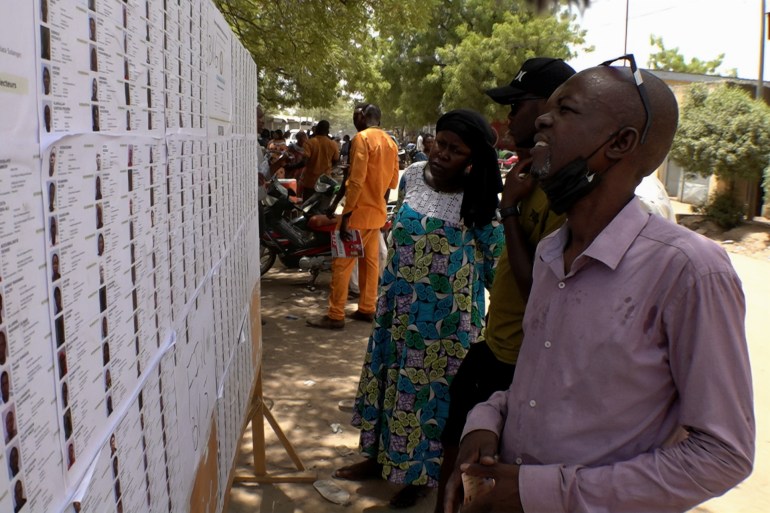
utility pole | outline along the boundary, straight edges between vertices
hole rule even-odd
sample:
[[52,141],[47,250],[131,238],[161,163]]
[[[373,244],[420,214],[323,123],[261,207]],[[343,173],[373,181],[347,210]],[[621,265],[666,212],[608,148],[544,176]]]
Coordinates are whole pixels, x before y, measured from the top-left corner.
[[759,64],[758,77],[756,91],[756,99],[763,99],[763,89],[764,59],[766,23],[766,16],[765,0],[760,0],[761,14],[760,46],[759,49]]
[[[624,46],[624,51],[623,53],[624,55],[628,53],[627,49],[628,37],[628,32],[629,10],[629,4],[630,0],[626,0],[625,23]],[[764,2],[764,0],[760,1]]]

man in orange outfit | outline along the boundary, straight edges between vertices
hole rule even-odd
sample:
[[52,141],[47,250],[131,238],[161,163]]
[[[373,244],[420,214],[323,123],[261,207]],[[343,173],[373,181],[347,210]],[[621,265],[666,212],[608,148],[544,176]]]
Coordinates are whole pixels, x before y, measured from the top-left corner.
[[[380,128],[381,112],[378,106],[371,104],[359,104],[354,111],[353,122],[359,132],[351,142],[349,177],[346,185],[345,202],[339,226],[341,237],[346,238],[348,229],[360,230],[365,255],[359,259],[359,283],[360,293],[358,309],[349,316],[355,320],[373,322],[376,305],[379,270],[379,232],[386,220],[386,193],[398,185],[398,148],[394,140]],[[349,280],[356,261],[351,258],[335,258],[332,264],[332,275],[328,314],[319,318],[306,321],[309,326],[326,329],[342,329],[345,324],[345,305],[347,300]]]
[[333,167],[337,164],[340,158],[339,147],[337,143],[329,137],[330,123],[326,120],[322,120],[317,124],[314,136],[304,143],[303,149],[305,153],[306,163],[305,168],[300,178],[301,189],[303,195],[303,199],[307,199],[313,194],[316,183],[319,177],[323,174],[330,175]]

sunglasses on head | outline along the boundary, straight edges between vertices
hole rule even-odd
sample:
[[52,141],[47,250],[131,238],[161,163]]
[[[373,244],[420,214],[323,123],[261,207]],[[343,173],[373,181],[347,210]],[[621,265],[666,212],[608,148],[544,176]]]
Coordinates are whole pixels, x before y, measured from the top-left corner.
[[642,75],[638,68],[633,54],[627,54],[616,58],[605,61],[600,64],[600,66],[609,66],[615,62],[623,60],[629,62],[634,81],[642,103],[646,116],[646,120],[644,128],[642,132],[640,142],[644,145],[651,123],[651,112],[647,92],[643,82]]

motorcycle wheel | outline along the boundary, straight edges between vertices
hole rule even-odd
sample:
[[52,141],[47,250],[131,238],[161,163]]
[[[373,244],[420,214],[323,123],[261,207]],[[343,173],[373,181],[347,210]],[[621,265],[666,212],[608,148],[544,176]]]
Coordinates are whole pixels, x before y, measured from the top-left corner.
[[263,275],[269,271],[272,267],[275,262],[277,254],[264,245],[260,245],[260,275]]

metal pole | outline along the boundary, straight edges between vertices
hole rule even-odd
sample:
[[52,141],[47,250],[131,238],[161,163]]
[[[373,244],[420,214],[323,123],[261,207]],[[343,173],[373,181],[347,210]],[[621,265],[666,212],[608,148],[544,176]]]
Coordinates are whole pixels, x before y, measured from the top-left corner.
[[624,45],[624,49],[623,54],[627,54],[628,32],[629,10],[629,4],[630,0],[626,0],[625,23]]
[[763,98],[763,84],[764,62],[765,39],[766,23],[766,17],[765,0],[760,0],[761,14],[760,46],[759,49],[759,64],[758,77],[756,91],[756,99],[760,99]]

